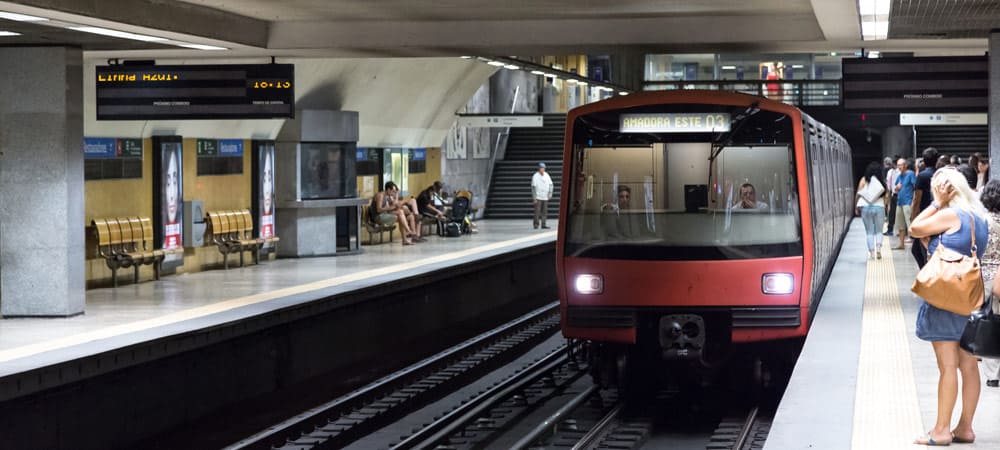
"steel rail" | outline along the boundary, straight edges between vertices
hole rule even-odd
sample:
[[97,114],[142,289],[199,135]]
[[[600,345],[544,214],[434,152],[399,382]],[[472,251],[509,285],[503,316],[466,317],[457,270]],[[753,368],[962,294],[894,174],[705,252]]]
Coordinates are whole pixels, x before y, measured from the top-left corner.
[[516,376],[509,378],[469,401],[416,432],[392,447],[394,449],[428,448],[433,446],[469,423],[484,412],[502,402],[508,397],[524,389],[546,374],[554,370],[569,360],[567,346],[560,349],[534,363]]
[[370,395],[375,394],[420,372],[426,371],[428,367],[445,361],[463,352],[497,338],[512,330],[526,325],[558,310],[558,302],[552,302],[501,326],[476,336],[446,350],[375,381],[361,388],[273,425],[251,436],[225,447],[224,450],[235,450],[251,448],[271,448],[268,442],[290,433],[307,423],[326,422],[325,416],[332,415],[337,409]]
[[610,411],[573,446],[570,450],[583,450],[594,444],[597,439],[601,436],[606,429],[619,415],[623,407],[623,403],[620,403]]

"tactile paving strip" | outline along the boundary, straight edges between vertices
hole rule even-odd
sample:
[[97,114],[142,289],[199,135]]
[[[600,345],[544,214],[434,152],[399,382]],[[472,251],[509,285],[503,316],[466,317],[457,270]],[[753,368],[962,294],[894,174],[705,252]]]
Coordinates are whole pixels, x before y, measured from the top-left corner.
[[914,449],[913,439],[921,434],[921,418],[905,321],[900,302],[891,250],[886,245],[883,249],[884,258],[880,260],[868,260],[864,293],[861,346],[859,357],[853,427],[852,449]]

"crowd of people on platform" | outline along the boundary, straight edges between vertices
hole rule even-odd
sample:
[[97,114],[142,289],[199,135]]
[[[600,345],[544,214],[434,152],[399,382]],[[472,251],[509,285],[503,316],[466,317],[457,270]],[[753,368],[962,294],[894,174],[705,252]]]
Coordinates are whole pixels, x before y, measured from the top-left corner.
[[[942,155],[933,147],[924,150],[921,159],[914,161],[904,158],[885,158],[882,163],[874,161],[868,165],[858,185],[856,211],[864,222],[869,260],[882,259],[882,238],[896,236],[899,240],[891,247],[902,251],[909,244],[915,264],[922,269],[939,247],[979,259],[985,294],[984,302],[991,302],[994,312],[1000,312],[994,297],[1000,298],[1000,283],[993,285],[1000,262],[1000,180],[989,180],[990,161],[977,153],[965,159],[955,155]],[[915,328],[917,337],[932,344],[939,369],[937,412],[934,428],[914,443],[924,445],[948,445],[952,443],[970,443],[976,440],[972,425],[981,390],[980,360],[958,345],[970,316],[946,311],[921,299]],[[1000,360],[982,358],[987,387],[1000,386]],[[961,411],[957,425],[951,427],[951,419],[960,392],[962,400]]]

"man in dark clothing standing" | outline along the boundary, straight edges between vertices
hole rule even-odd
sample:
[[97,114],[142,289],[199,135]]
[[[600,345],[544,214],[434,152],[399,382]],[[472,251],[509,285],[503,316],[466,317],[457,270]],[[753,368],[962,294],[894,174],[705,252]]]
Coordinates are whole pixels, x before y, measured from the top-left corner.
[[891,159],[887,156],[883,161],[883,178],[887,192],[892,194],[886,197],[887,205],[887,227],[884,236],[893,236],[898,195],[893,189],[896,183],[899,171],[894,162],[900,158]]
[[[915,219],[923,209],[929,206],[933,200],[933,196],[931,192],[931,180],[936,169],[935,168],[939,155],[937,149],[933,147],[927,147],[922,154],[926,168],[918,174],[912,204],[911,220]],[[927,258],[926,248],[921,240],[914,239],[911,251],[920,269],[925,265]]]

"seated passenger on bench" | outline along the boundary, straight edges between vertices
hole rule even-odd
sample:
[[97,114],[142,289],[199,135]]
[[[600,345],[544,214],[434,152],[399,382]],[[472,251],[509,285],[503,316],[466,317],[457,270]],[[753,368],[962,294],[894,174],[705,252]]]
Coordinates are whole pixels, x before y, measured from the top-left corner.
[[764,210],[768,209],[768,204],[764,202],[756,200],[756,194],[754,186],[750,183],[744,183],[740,189],[740,198],[730,207],[735,210]]
[[416,199],[416,204],[421,215],[442,220],[446,219],[443,206],[438,206],[434,199],[437,196],[440,200],[439,193],[444,185],[439,181],[435,181],[434,183],[419,194]]
[[385,183],[384,190],[376,193],[373,203],[376,207],[377,221],[384,225],[390,225],[397,221],[404,235],[402,242],[403,245],[411,245],[415,242],[411,239],[414,235],[413,228],[405,212],[406,207],[396,201],[399,190],[394,182],[389,181]]

